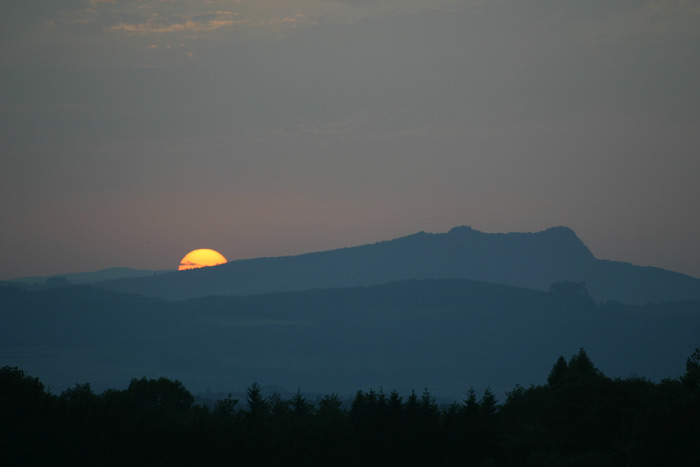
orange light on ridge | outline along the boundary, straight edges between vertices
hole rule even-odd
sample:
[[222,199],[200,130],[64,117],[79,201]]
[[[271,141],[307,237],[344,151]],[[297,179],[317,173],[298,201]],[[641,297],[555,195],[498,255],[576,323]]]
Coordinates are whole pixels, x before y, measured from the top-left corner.
[[188,253],[181,261],[178,269],[179,271],[198,268],[218,265],[227,263],[227,259],[217,251],[209,249],[197,249]]

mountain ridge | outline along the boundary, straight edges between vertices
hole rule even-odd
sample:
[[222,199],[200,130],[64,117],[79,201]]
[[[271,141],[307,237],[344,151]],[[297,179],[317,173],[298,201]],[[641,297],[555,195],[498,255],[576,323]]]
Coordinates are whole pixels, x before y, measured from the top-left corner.
[[111,290],[141,294],[174,300],[213,295],[239,295],[320,288],[337,288],[372,285],[410,279],[435,279],[458,278],[544,290],[553,282],[564,281],[586,282],[591,296],[597,301],[618,300],[632,304],[700,298],[700,280],[678,273],[657,268],[643,267],[621,262],[597,259],[571,228],[560,226],[533,233],[486,233],[461,225],[445,233],[419,233],[375,243],[292,256],[266,257],[233,261],[223,265],[141,278],[121,279],[99,282],[94,285]]

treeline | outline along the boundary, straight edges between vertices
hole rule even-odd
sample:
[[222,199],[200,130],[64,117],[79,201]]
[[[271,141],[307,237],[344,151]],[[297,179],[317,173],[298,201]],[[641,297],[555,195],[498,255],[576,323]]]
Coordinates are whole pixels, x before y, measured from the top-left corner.
[[210,408],[194,403],[194,397],[180,382],[164,379],[133,379],[127,389],[94,393],[88,384],[79,384],[56,396],[45,389],[42,383],[17,368],[0,368],[0,465],[186,465],[365,466],[372,465],[473,466],[662,465],[700,465],[700,348],[686,361],[686,372],[681,378],[654,383],[641,378],[610,379],[595,368],[583,349],[568,361],[560,356],[544,385],[514,388],[500,405],[489,389],[480,395],[469,389],[463,402],[440,408],[428,391],[403,397],[396,392],[358,391],[348,409],[334,393],[312,403],[300,392],[288,400],[276,394],[263,398],[259,385],[251,384],[244,402],[225,397]]

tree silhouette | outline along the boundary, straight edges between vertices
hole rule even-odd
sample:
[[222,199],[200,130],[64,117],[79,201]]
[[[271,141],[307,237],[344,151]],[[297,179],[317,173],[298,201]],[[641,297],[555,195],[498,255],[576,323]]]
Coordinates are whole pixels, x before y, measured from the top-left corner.
[[246,390],[247,407],[237,412],[237,401],[229,396],[217,401],[212,409],[192,403],[192,395],[177,380],[134,378],[126,389],[95,394],[88,383],[75,385],[56,396],[45,390],[43,384],[17,368],[0,368],[0,460],[3,465],[287,465],[292,466],[419,465],[700,465],[700,396],[695,377],[700,366],[700,349],[687,359],[684,376],[655,383],[641,378],[610,379],[596,368],[582,349],[567,362],[559,357],[546,384],[527,388],[516,386],[500,405],[492,389],[486,389],[479,401],[472,387],[463,402],[440,408],[427,388],[419,397],[413,390],[404,403],[398,392],[358,391],[348,411],[335,393],[320,399],[316,408],[299,389],[288,401],[276,393],[265,399],[257,382]]
[[694,352],[688,358],[686,362],[686,373],[682,378],[682,382],[692,389],[696,389],[700,388],[700,348],[695,348]]
[[151,410],[180,412],[190,408],[194,402],[194,397],[183,385],[180,381],[173,381],[162,377],[156,380],[144,378],[138,379],[132,379],[127,390],[127,393],[131,401],[138,409]]
[[269,406],[262,395],[261,387],[257,382],[253,382],[246,390],[246,399],[248,406],[248,413],[251,419],[261,419],[267,415],[269,410]]
[[553,386],[562,381],[566,376],[568,372],[569,368],[566,361],[563,356],[560,356],[555,364],[552,369],[548,377],[547,382],[549,386]]

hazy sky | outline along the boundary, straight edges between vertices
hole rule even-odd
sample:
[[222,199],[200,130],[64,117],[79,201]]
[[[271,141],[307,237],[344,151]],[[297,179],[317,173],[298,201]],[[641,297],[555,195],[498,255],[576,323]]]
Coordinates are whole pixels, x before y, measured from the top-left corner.
[[183,255],[194,248],[214,248],[231,259],[294,254],[385,240],[419,231],[442,232],[462,223],[486,232],[533,231],[564,224],[574,229],[597,257],[668,268],[700,278],[700,0],[429,0],[1,0],[0,5],[0,210],[2,214],[0,279],[126,266],[147,269],[176,269]]

